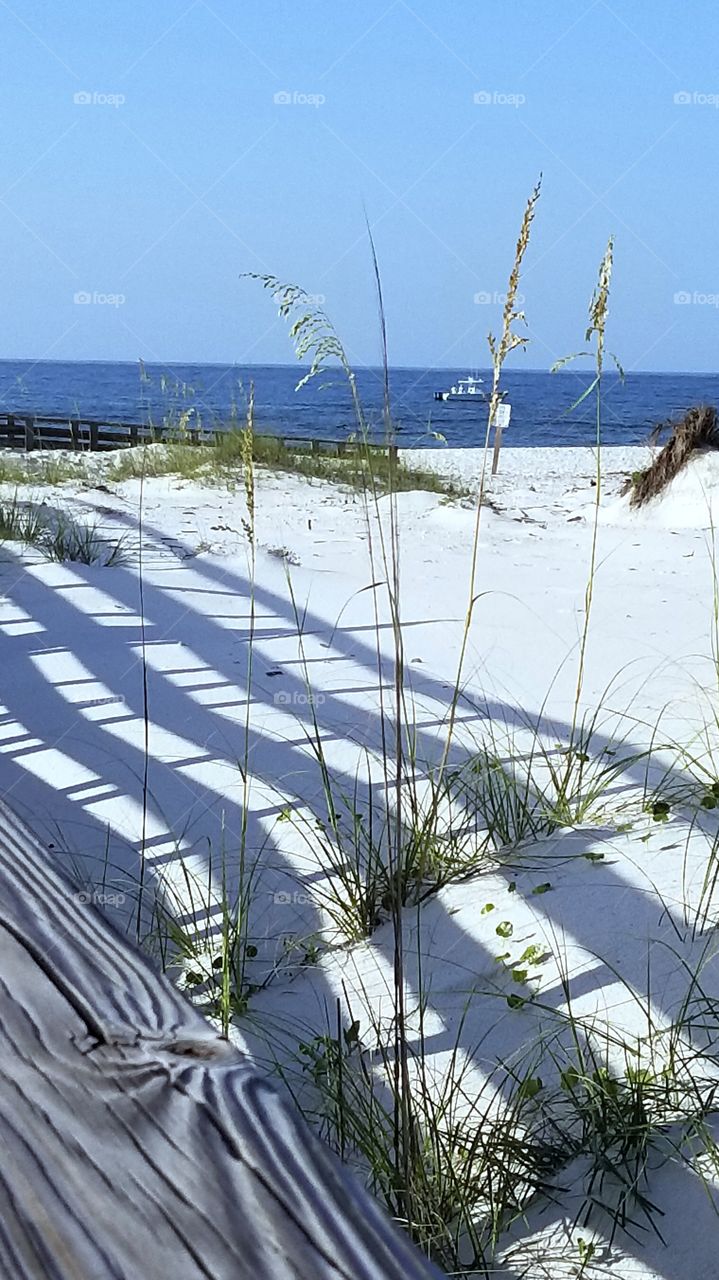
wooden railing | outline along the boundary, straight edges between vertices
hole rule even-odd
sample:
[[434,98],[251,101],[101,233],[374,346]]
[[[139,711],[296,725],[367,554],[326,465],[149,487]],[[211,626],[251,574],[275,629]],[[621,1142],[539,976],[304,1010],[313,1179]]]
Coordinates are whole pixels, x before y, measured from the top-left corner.
[[108,923],[84,893],[76,891],[27,827],[0,801],[0,1275],[6,1280],[346,1280],[436,1280],[441,1274],[411,1245],[256,1066],[217,1034],[166,979]]
[[[176,430],[170,426],[149,426],[137,423],[86,418],[77,416],[42,416],[17,413],[0,413],[0,447],[27,451],[53,449],[69,449],[77,451],[102,451],[178,439],[187,444],[213,445],[227,433],[223,429],[185,428],[179,437]],[[349,440],[326,440],[313,437],[281,436],[261,434],[280,443],[290,450],[297,452],[327,453],[336,456],[342,456],[365,446]],[[390,452],[396,454],[396,446],[390,446]],[[371,448],[385,448],[381,444]]]
[[17,413],[2,413],[0,417],[0,447],[25,450],[63,448],[78,450],[98,450],[133,445],[162,438],[162,428],[154,429],[135,423],[90,419],[77,416],[42,416]]

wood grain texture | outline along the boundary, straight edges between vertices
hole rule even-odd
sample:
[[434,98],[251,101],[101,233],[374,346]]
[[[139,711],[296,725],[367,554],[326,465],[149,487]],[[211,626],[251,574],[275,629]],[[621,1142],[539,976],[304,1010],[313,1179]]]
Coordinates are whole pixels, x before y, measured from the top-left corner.
[[0,802],[0,1275],[5,1280],[238,1280],[420,1280],[441,1274],[423,1259],[257,1069],[219,1036],[165,979],[75,892],[25,826]]

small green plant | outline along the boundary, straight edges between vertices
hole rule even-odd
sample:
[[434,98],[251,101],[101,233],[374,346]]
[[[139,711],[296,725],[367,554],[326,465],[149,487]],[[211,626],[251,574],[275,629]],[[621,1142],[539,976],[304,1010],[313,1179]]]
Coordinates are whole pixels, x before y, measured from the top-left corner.
[[659,1112],[667,1094],[665,1081],[654,1079],[650,1072],[630,1067],[621,1078],[606,1063],[602,1063],[590,1047],[578,1052],[578,1066],[568,1066],[561,1074],[560,1083],[568,1104],[565,1120],[568,1148],[590,1159],[590,1168],[584,1183],[584,1208],[581,1216],[586,1226],[595,1207],[608,1214],[612,1222],[610,1242],[618,1228],[627,1229],[641,1225],[655,1225],[659,1210],[644,1192],[651,1152],[657,1149],[661,1135]]
[[42,546],[47,535],[48,518],[43,509],[32,504],[19,502],[17,491],[11,501],[0,505],[0,540],[18,542],[34,546]]
[[223,1034],[227,1036],[233,1019],[245,1014],[252,996],[270,980],[274,969],[258,959],[258,940],[252,935],[252,914],[259,884],[259,859],[248,860],[240,847],[236,857],[225,847],[220,856],[219,876],[215,860],[209,858],[206,872],[200,874],[181,856],[174,868],[172,881],[165,875],[153,900],[151,928],[143,941],[145,948],[159,955],[163,968],[172,968],[179,984],[206,1013],[218,1020]]
[[0,505],[0,541],[13,541],[37,548],[47,559],[61,562],[74,561],[89,565],[98,564],[108,566],[124,563],[130,555],[128,540],[125,536],[113,541],[103,536],[96,524],[88,525],[79,523],[65,513],[28,502],[21,502],[16,493],[10,503]]
[[314,735],[310,737],[325,791],[326,811],[322,818],[313,813],[288,810],[282,821],[289,821],[305,847],[308,867],[314,878],[313,897],[346,941],[370,936],[378,926],[391,918],[393,905],[416,906],[446,884],[480,869],[485,863],[484,853],[467,840],[463,825],[453,826],[451,818],[441,821],[443,805],[433,794],[431,777],[428,795],[423,805],[406,805],[399,856],[391,857],[392,820],[381,802],[374,801],[369,787],[369,804],[360,801],[360,778],[353,796],[343,796],[334,781]]
[[544,710],[519,728],[512,727],[503,732],[500,725],[488,721],[484,743],[476,750],[470,750],[468,762],[448,774],[447,781],[450,792],[473,823],[477,840],[489,851],[515,848],[528,840],[548,835],[557,830],[594,823],[606,817],[608,797],[618,781],[647,757],[647,748],[634,748],[627,740],[607,749],[603,718],[603,702],[579,722],[571,726],[567,741],[547,740],[547,731],[543,726]]
[[45,555],[50,559],[62,562],[73,561],[89,565],[98,564],[109,566],[125,563],[130,556],[129,543],[126,535],[111,542],[101,534],[96,524],[86,525],[80,524],[63,514],[57,514],[47,526],[44,539],[38,544]]
[[585,1240],[580,1236],[577,1241],[577,1246],[580,1264],[577,1274],[577,1280],[582,1280],[589,1265],[597,1252],[597,1247],[595,1243]]
[[[520,1215],[528,1198],[549,1189],[549,1179],[560,1153],[541,1135],[541,1078],[530,1069],[516,1079],[504,1073],[506,1105],[499,1111],[493,1103],[499,1080],[492,1077],[482,1089],[470,1088],[458,1039],[445,1072],[439,1077],[428,1068],[421,1011],[416,1029],[417,1051],[411,1054],[407,1079],[398,1085],[392,1051],[378,1025],[363,1026],[350,1011],[343,1027],[338,1008],[336,1028],[299,1043],[297,1054],[298,1082],[285,1077],[305,1114],[324,1139],[341,1157],[362,1169],[371,1190],[429,1256],[452,1275],[486,1274],[499,1238]],[[396,1088],[402,1088],[401,1103],[405,1109],[409,1148],[397,1148]]]
[[649,803],[648,811],[653,820],[658,823],[664,823],[668,822],[671,815],[671,805],[668,800],[657,798]]

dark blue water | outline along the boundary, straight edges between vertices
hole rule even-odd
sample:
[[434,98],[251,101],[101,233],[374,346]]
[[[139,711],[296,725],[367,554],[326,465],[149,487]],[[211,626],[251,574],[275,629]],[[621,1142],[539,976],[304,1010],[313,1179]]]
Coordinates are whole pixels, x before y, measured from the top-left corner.
[[[341,439],[357,428],[350,396],[340,374],[333,371],[318,378],[298,392],[294,389],[303,369],[299,366],[146,365],[143,370],[135,363],[0,361],[0,410],[49,415],[77,414],[84,417],[139,422],[187,419],[188,425],[221,426],[231,420],[233,412],[243,418],[250,382],[255,384],[256,429],[288,435]],[[512,408],[511,426],[505,436],[505,445],[591,444],[596,432],[593,398],[572,412],[568,411],[592,379],[590,373],[509,370],[502,381]],[[700,402],[719,403],[719,375],[634,373],[622,383],[616,374],[605,375],[602,437],[607,444],[642,443],[654,426]],[[414,369],[391,370],[393,413],[399,442],[406,446],[437,446],[437,432],[452,446],[469,447],[483,443],[487,410],[480,405],[434,402],[434,390],[446,389],[470,370],[423,371]],[[362,368],[357,375],[361,397],[371,424],[382,434],[382,371]]]

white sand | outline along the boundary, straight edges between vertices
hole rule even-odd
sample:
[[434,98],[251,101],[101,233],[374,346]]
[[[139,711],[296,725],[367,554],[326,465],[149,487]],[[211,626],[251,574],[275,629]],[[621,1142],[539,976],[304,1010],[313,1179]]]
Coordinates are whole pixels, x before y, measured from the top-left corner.
[[[498,475],[491,480],[493,485],[502,487],[531,480],[576,482],[594,477],[596,469],[596,451],[589,447],[537,448],[504,446],[501,452]],[[401,456],[410,465],[435,470],[467,480],[479,478],[484,460],[484,449],[458,449],[438,447],[429,449],[401,450]],[[603,473],[609,478],[639,469],[647,465],[655,451],[648,446],[610,446],[602,449]],[[488,471],[491,471],[492,452],[490,448]]]
[[[64,865],[108,866],[105,893],[128,894],[142,840],[143,705],[138,548],[142,546],[150,747],[149,809],[144,839],[150,866],[185,892],[180,857],[206,876],[208,848],[238,849],[244,789],[237,762],[244,758],[251,587],[243,494],[172,479],[150,479],[142,486],[133,480],[103,492],[80,484],[42,491],[42,500],[100,524],[108,537],[128,532],[132,562],[112,569],[51,564],[5,543],[0,571],[4,701],[0,782],[8,799],[52,844]],[[604,1021],[627,1040],[647,1032],[646,1006],[659,1028],[675,1017],[688,988],[689,972],[708,944],[691,930],[710,851],[706,839],[679,817],[657,825],[642,810],[645,761],[637,761],[618,778],[601,827],[557,834],[526,849],[513,866],[443,890],[425,909],[423,945],[431,1053],[441,1068],[459,1035],[461,1057],[479,1088],[497,1062],[520,1061],[540,1035],[556,1029],[567,1004],[561,975],[569,975],[574,1012]],[[316,805],[320,783],[307,737],[315,713],[337,786],[351,799],[366,745],[376,753],[379,736],[374,600],[379,608],[382,651],[391,655],[392,635],[378,572],[369,565],[369,537],[378,553],[378,527],[357,496],[294,477],[260,475],[257,496],[256,626],[250,731],[249,838],[264,860],[253,926],[267,940],[262,954],[281,954],[277,938],[315,936],[320,926],[307,850],[283,815],[286,804]],[[716,706],[712,572],[706,494],[719,492],[717,458],[703,461],[662,501],[635,516],[618,494],[625,475],[647,463],[647,449],[606,449],[597,572],[584,695],[585,706],[605,705],[593,750],[642,750],[662,716],[661,740],[691,737]],[[595,459],[591,449],[505,449],[489,491],[496,509],[483,511],[477,605],[465,670],[469,695],[460,736],[482,739],[489,715],[496,732],[521,732],[526,717],[552,720],[548,739],[565,737],[572,710],[590,547]],[[405,493],[398,497],[402,546],[402,606],[408,677],[420,729],[418,751],[428,761],[440,751],[466,607],[474,511],[431,494]],[[649,1227],[637,1240],[622,1231],[583,1275],[705,1280],[716,1275],[716,1191],[664,1145],[651,1158],[648,1197],[662,1209],[663,1243]],[[313,966],[285,965],[251,1005],[258,1021],[297,1028],[294,1040],[323,1030],[325,1013],[346,985],[364,1030],[364,1000],[386,1014],[391,955],[387,925],[366,944],[326,954]],[[543,1232],[552,1261],[512,1275],[577,1275],[576,1197],[561,1195],[512,1237],[528,1250]],[[530,943],[544,955],[530,986],[542,1000],[511,1010],[505,997],[518,988],[497,955],[508,950],[514,966]],[[476,450],[411,451],[411,461],[474,480],[482,463]],[[703,990],[719,999],[719,974],[712,950],[705,959]],[[675,768],[670,785],[686,789],[689,775]],[[496,935],[498,921],[512,923],[511,941]],[[413,971],[414,915],[409,916],[408,950]],[[700,810],[699,824],[714,832],[713,814]],[[303,673],[304,663],[312,681],[312,708]],[[616,1045],[609,1057],[625,1071]]]

